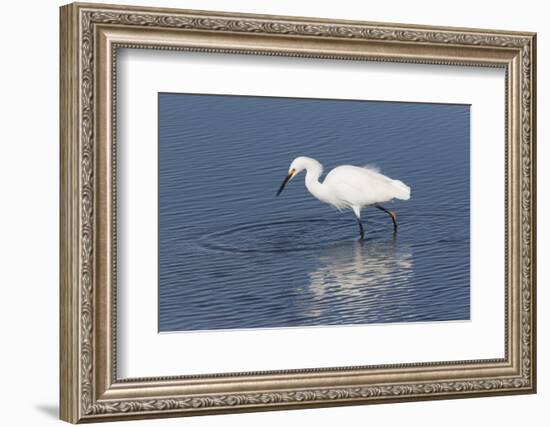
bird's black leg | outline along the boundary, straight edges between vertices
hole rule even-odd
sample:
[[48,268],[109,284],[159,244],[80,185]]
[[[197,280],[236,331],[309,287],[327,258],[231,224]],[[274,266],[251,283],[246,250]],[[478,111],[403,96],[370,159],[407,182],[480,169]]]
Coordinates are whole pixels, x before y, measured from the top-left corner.
[[355,217],[360,229],[360,240],[364,240],[364,228],[360,218],[356,216]]
[[391,218],[393,223],[394,231],[394,232],[397,231],[398,224],[397,223],[396,217],[396,213],[385,208],[379,205],[373,205],[377,208],[383,211],[388,214]]

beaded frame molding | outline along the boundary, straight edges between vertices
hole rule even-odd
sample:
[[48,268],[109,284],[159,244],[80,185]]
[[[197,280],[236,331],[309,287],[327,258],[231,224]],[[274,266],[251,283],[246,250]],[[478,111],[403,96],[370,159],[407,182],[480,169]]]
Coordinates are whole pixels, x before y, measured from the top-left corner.
[[[60,8],[60,142],[61,146],[60,251],[60,418],[71,423],[251,411],[529,393],[536,391],[535,289],[536,272],[535,67],[536,37],[534,33],[327,20],[320,19],[75,3]],[[237,54],[291,56],[310,58],[499,67],[506,69],[506,86],[502,93],[506,101],[505,136],[505,238],[505,357],[500,359],[375,366],[361,366],[156,378],[117,379],[116,357],[116,57],[118,48],[180,50]]]

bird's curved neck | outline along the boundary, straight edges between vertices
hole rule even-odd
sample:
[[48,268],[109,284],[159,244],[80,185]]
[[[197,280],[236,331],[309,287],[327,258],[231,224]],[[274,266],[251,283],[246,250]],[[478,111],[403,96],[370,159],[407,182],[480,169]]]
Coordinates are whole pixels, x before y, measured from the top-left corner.
[[322,167],[320,164],[312,167],[308,167],[306,170],[305,183],[306,187],[311,194],[322,201],[324,198],[325,189],[323,185],[319,180],[322,173]]

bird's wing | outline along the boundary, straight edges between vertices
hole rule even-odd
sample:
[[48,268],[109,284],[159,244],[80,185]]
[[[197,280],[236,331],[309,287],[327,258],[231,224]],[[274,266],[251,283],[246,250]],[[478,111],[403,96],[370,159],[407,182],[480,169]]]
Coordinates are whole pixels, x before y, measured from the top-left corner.
[[340,194],[353,204],[358,205],[366,205],[388,201],[394,198],[405,198],[404,193],[409,191],[408,187],[400,181],[394,180],[386,176],[371,168],[368,168],[345,165],[333,169],[326,177],[324,182],[335,189]]
[[331,185],[338,184],[345,184],[356,189],[358,191],[371,191],[376,187],[382,187],[393,182],[393,180],[380,173],[378,170],[370,168],[345,165],[332,169],[327,175],[324,182]]

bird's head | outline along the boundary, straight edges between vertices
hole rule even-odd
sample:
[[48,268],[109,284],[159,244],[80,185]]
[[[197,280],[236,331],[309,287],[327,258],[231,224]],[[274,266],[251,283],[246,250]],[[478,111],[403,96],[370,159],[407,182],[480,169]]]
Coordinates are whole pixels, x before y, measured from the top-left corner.
[[276,194],[278,196],[283,190],[288,182],[298,174],[304,170],[318,167],[322,169],[320,163],[313,159],[308,157],[301,156],[294,159],[291,164],[288,171],[287,175],[282,183],[279,188]]

